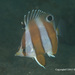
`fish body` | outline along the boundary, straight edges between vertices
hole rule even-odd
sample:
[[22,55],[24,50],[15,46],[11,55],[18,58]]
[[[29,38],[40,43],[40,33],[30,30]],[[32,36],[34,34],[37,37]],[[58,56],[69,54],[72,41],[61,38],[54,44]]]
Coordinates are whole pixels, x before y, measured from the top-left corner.
[[46,13],[40,10],[32,10],[31,12],[29,11],[27,15],[24,15],[24,22],[25,26],[24,28],[25,30],[22,37],[21,41],[21,45],[19,51],[14,55],[16,56],[20,56],[34,58],[39,65],[44,68],[46,67],[44,67],[45,65],[45,59],[44,54],[46,54],[50,57],[56,57],[53,55],[57,53],[58,44],[58,40],[57,33],[54,21],[54,19],[53,15]]

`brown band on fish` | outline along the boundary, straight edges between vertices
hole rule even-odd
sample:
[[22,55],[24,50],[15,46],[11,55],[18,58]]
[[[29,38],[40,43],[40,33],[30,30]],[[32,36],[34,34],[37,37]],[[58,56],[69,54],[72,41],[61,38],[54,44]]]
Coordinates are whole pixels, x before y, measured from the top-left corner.
[[39,54],[38,56],[37,54],[37,59],[40,63],[41,65],[45,66],[46,62],[45,63],[45,58],[43,54]]
[[40,54],[44,54],[45,53],[41,40],[40,33],[38,28],[34,20],[32,20],[31,22],[30,20],[29,27],[30,33],[32,41],[36,54],[36,55]]
[[50,39],[52,44],[52,48],[53,54],[56,54],[57,50],[57,40],[56,33],[53,27],[53,23],[51,22],[49,23],[45,21],[43,23],[48,33],[48,35]]
[[22,38],[22,48],[25,49],[25,33],[24,31]]

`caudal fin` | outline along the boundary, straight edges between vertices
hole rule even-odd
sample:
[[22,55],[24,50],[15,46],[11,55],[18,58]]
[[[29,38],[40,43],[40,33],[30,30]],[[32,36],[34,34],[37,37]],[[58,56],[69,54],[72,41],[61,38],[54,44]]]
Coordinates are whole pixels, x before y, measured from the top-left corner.
[[57,29],[58,35],[62,37],[65,37],[66,35],[66,23],[61,19],[58,24]]
[[59,40],[60,42],[64,43],[68,42],[66,41],[67,37],[66,39],[67,35],[67,25],[65,21],[61,19],[58,24],[57,29]]

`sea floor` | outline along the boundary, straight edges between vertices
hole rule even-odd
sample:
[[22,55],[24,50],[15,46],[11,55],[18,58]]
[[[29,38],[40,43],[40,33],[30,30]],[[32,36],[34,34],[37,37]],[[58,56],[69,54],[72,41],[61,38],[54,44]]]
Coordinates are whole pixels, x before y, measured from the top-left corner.
[[[3,53],[2,51],[3,54],[0,53],[0,75],[36,75],[34,74],[39,75],[64,75],[62,74],[66,75],[73,74],[71,75],[75,74],[75,59],[74,61],[75,57],[74,58],[75,54],[73,52],[75,49],[75,47],[66,45],[64,44],[60,44],[60,46],[57,53],[55,58],[49,57],[46,55],[45,54],[46,61],[46,65],[45,67],[46,69],[43,68],[38,65],[34,59],[22,57],[16,57],[15,58],[14,53],[10,53],[11,48],[6,48],[8,49],[4,48],[0,48],[1,51],[2,49]],[[4,50],[5,50],[7,51],[4,52]],[[14,51],[13,48],[12,51]],[[70,69],[72,70],[67,70],[69,69]],[[64,70],[65,68],[66,70]]]

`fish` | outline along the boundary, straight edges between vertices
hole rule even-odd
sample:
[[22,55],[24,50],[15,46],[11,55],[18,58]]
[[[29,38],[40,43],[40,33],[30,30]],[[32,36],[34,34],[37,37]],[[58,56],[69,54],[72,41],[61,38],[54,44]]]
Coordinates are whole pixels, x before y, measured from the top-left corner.
[[48,13],[45,12],[39,9],[34,9],[36,10],[32,9],[34,10],[28,11],[27,15],[24,15],[24,24],[23,28],[24,30],[20,45],[20,47],[18,51],[15,55],[15,56],[26,57],[32,58],[35,59],[35,60],[38,64],[39,65],[44,68],[45,68],[46,62],[45,57],[44,55],[46,54],[50,57],[55,57],[56,52],[57,54],[58,42],[58,34],[57,30],[58,31],[55,25],[55,23],[54,16],[52,14]]

